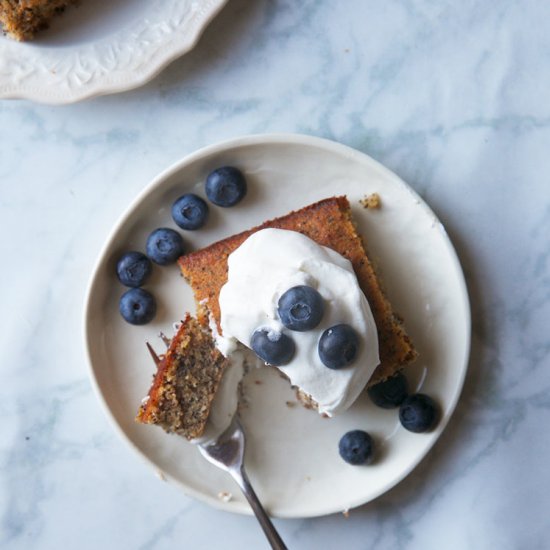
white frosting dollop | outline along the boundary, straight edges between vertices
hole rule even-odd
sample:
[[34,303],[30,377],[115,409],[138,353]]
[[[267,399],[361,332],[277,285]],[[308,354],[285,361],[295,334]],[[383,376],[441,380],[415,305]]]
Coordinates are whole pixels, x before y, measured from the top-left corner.
[[[249,347],[252,334],[258,328],[268,327],[287,334],[296,343],[296,352],[291,362],[278,368],[289,378],[291,383],[310,395],[319,404],[319,412],[331,416],[349,408],[362,391],[379,362],[377,330],[369,305],[358,284],[351,262],[332,250],[322,246],[298,232],[269,228],[254,233],[228,257],[228,280],[221,290],[219,298],[223,338],[218,338],[218,346],[222,340],[227,351],[236,340]],[[320,325],[309,331],[301,332],[289,330],[282,325],[277,312],[278,301],[283,293],[296,285],[307,285],[316,289],[324,299],[325,309]],[[323,332],[330,327],[342,323],[352,326],[360,337],[360,348],[354,361],[350,366],[337,370],[328,369],[321,361],[318,354],[318,341]]]

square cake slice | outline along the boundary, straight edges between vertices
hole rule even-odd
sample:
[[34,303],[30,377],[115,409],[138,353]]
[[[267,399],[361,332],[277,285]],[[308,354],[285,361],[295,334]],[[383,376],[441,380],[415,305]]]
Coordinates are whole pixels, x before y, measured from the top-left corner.
[[197,315],[201,324],[208,326],[211,316],[217,325],[217,329],[221,335],[219,296],[222,286],[226,283],[228,275],[228,256],[235,250],[254,232],[267,228],[276,228],[300,232],[319,244],[333,249],[351,262],[360,286],[370,305],[378,331],[380,363],[367,384],[373,385],[390,377],[415,359],[417,353],[403,326],[402,320],[394,311],[383,291],[381,284],[369,259],[362,239],[358,234],[352,219],[350,204],[346,197],[340,196],[326,199],[292,212],[284,216],[265,222],[261,225],[215,243],[205,248],[181,257],[178,261],[182,273],[192,288],[197,306]]
[[36,33],[47,28],[51,19],[55,16],[63,12],[67,6],[75,3],[75,0],[0,0],[0,23],[2,24],[4,32],[17,40],[23,41],[32,39]]

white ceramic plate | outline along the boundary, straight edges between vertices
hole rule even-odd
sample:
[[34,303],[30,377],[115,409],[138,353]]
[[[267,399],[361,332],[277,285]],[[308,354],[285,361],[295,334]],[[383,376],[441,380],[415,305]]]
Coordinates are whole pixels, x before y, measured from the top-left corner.
[[103,94],[118,92],[140,86],[152,78],[171,61],[193,48],[205,27],[228,0],[112,0],[105,2],[83,0],[77,7],[68,9],[61,17],[54,18],[49,29],[41,33],[32,42],[20,43],[0,35],[0,98],[24,98],[44,103],[64,104]]
[[[446,232],[431,210],[402,180],[366,155],[331,141],[300,135],[247,136],[202,149],[163,172],[137,198],[115,228],[100,257],[90,285],[85,314],[85,335],[93,380],[112,420],[132,446],[168,479],[179,484],[186,493],[228,511],[248,513],[249,508],[230,477],[204,461],[195,447],[180,437],[165,434],[159,427],[139,425],[133,420],[142,398],[147,392],[155,369],[144,346],[149,340],[162,350],[158,332],[172,333],[172,323],[194,308],[192,294],[176,267],[156,268],[153,279],[147,286],[156,296],[160,305],[156,319],[149,325],[138,327],[127,325],[118,314],[118,300],[124,290],[115,277],[115,263],[120,253],[132,249],[143,250],[147,234],[158,226],[174,226],[170,216],[171,203],[182,193],[192,191],[204,196],[203,183],[208,171],[225,164],[239,166],[247,176],[250,191],[240,205],[225,209],[213,207],[207,228],[183,235],[192,250],[328,196],[346,194],[351,202],[355,220],[379,269],[392,304],[405,318],[407,328],[420,353],[420,360],[407,372],[411,388],[428,393],[439,402],[444,414],[436,430],[427,434],[413,434],[400,427],[396,411],[377,409],[364,394],[352,408],[340,417],[325,419],[299,405],[288,407],[297,400],[287,384],[273,369],[255,369],[246,380],[245,393],[250,401],[242,416],[248,437],[246,467],[260,497],[272,514],[281,517],[308,517],[340,511],[368,502],[395,485],[419,463],[440,435],[457,403],[467,366],[470,337],[470,312],[463,274]],[[354,467],[343,462],[337,451],[338,441],[347,430],[360,428],[369,431],[378,443],[379,458],[370,466]],[[383,206],[378,210],[365,210],[358,202],[365,194],[379,192]],[[228,503],[217,496],[224,491],[234,496]]]

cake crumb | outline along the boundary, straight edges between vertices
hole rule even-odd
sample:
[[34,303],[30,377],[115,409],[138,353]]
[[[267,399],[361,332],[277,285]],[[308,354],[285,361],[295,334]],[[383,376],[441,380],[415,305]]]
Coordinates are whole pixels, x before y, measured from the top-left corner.
[[[18,0],[2,0],[0,3],[0,35],[7,36],[15,40],[23,42],[32,40],[38,32],[49,28],[50,23],[53,18],[63,13],[68,6],[77,3],[77,0],[26,0],[22,1]],[[55,70],[50,71],[55,75]]]
[[226,491],[222,491],[218,493],[217,498],[226,503],[232,500],[233,496],[232,493]]
[[379,209],[381,206],[381,201],[380,197],[378,193],[371,193],[373,194],[366,195],[358,202],[366,209]]
[[259,385],[263,384],[262,383],[262,381],[260,380],[254,380],[254,384]]
[[294,408],[295,407],[297,403],[293,401],[286,401],[286,406],[290,408]]
[[347,519],[348,517],[349,519],[350,513],[349,509],[346,509],[342,511],[342,515]]
[[305,408],[309,410],[317,410],[318,406],[317,404],[310,395],[297,388],[295,390],[296,397],[299,403]]
[[157,477],[162,481],[166,481],[166,477],[163,472],[159,469],[158,468],[155,472],[156,477]]

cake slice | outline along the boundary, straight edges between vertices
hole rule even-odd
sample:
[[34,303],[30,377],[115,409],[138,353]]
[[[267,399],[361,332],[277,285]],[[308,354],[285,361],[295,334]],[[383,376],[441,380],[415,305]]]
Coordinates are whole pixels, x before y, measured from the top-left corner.
[[38,31],[48,28],[50,20],[55,16],[62,13],[68,5],[75,4],[75,0],[0,0],[0,23],[2,24],[4,32],[16,40],[23,41],[32,39]]
[[218,351],[208,328],[201,325],[195,318],[187,315],[172,339],[166,355],[157,361],[157,371],[147,397],[140,408],[136,419],[142,423],[160,425],[166,432],[180,434],[190,440],[200,437],[204,432],[213,401],[229,361]]
[[[221,335],[219,294],[228,277],[228,257],[253,233],[266,228],[284,229],[300,232],[320,244],[333,249],[351,262],[360,287],[367,298],[377,326],[380,362],[366,385],[371,386],[392,376],[414,360],[418,354],[403,327],[401,318],[395,313],[385,295],[353,222],[347,197],[333,197],[305,207],[181,257],[178,261],[182,273],[192,288],[197,307],[197,320],[188,314],[172,340],[166,355],[158,361],[157,372],[147,398],[140,408],[137,418],[139,422],[160,425],[165,431],[180,434],[191,440],[199,438],[204,434],[211,409],[224,375],[231,363],[218,349],[210,328],[211,319]],[[298,396],[306,407],[317,408],[316,402],[298,388]]]
[[390,377],[415,359],[417,353],[403,326],[402,320],[394,311],[383,291],[381,284],[369,259],[363,241],[357,232],[352,219],[350,204],[345,196],[325,199],[284,216],[265,222],[261,225],[220,241],[200,250],[181,257],[178,261],[182,273],[192,288],[197,306],[198,319],[204,326],[208,326],[211,316],[217,326],[217,330],[221,335],[219,296],[221,288],[227,281],[228,269],[227,258],[236,249],[254,232],[267,228],[285,229],[300,232],[318,243],[334,250],[351,261],[360,286],[370,305],[377,327],[379,343],[380,363],[369,380],[368,387]]

